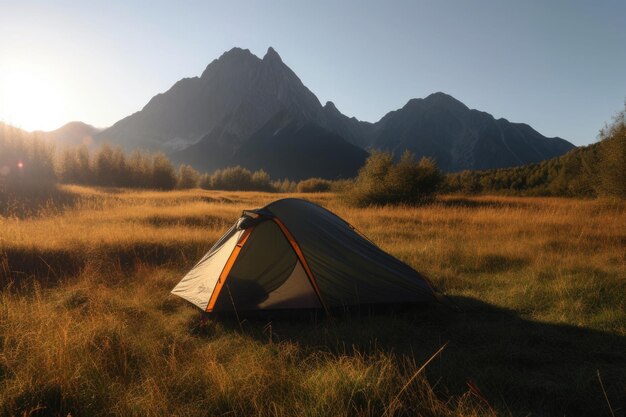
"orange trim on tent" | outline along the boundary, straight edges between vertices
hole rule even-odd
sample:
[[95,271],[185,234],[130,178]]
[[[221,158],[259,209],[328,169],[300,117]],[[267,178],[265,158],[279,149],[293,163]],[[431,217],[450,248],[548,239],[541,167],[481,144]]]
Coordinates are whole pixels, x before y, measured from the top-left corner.
[[322,306],[327,313],[329,313],[316,282],[313,274],[305,258],[303,253],[294,237],[282,222],[278,218],[274,217],[272,220],[278,225],[289,242],[294,250],[299,260],[304,268],[307,275],[315,291]]
[[212,293],[208,304],[205,312],[212,312],[218,297],[229,274],[243,246],[249,237],[254,227],[249,227],[251,228],[246,229],[244,233],[241,237],[233,250],[224,267],[219,277],[215,287]]

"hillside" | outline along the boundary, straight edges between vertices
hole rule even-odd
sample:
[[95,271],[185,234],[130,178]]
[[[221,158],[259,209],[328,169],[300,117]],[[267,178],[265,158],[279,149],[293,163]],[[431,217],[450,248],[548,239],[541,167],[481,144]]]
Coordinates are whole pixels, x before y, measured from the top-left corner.
[[602,143],[596,143],[591,145],[574,149],[564,155],[541,162],[513,168],[478,171],[466,171],[448,175],[445,191],[452,192],[475,193],[498,193],[528,195],[548,195],[588,197],[597,196],[601,172],[605,168],[601,160]]

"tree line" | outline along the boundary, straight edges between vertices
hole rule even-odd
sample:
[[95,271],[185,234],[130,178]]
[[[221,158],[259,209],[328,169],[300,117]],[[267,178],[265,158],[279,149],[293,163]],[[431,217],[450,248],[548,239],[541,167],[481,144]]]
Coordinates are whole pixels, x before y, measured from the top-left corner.
[[121,147],[104,143],[97,149],[90,149],[85,145],[56,149],[54,144],[39,137],[8,125],[0,123],[0,205],[6,205],[10,199],[27,200],[34,196],[43,201],[56,192],[56,185],[60,183],[93,186],[155,189],[160,190],[187,189],[196,188],[241,191],[295,192],[320,192],[329,191],[334,183],[320,178],[314,178],[298,182],[287,179],[273,180],[268,173],[262,170],[252,171],[239,166],[220,169],[211,174],[201,173],[186,164],[176,168],[164,153],[152,153],[136,150],[129,154],[125,153]]
[[373,151],[355,178],[337,181],[313,178],[297,182],[288,179],[272,180],[267,172],[260,170],[253,172],[240,166],[221,169],[211,174],[201,173],[188,165],[174,166],[165,154],[135,151],[127,155],[121,147],[104,144],[94,151],[84,146],[56,149],[53,144],[8,125],[0,124],[0,204],[6,204],[11,196],[45,195],[55,188],[57,183],[76,184],[111,187],[144,188],[164,190],[197,188],[242,191],[297,192],[340,192],[349,203],[359,206],[373,204],[413,204],[426,199],[438,192],[472,194],[501,194],[582,197],[612,196],[626,198],[626,105],[600,132],[598,142],[586,147],[577,148],[560,157],[519,167],[481,171],[467,171],[443,175],[432,159],[424,158],[419,161],[408,151],[397,160],[388,152]]

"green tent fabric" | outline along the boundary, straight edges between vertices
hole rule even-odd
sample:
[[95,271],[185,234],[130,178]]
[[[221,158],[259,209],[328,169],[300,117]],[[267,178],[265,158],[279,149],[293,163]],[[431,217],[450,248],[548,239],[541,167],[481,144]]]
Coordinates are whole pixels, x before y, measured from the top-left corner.
[[289,309],[329,308],[366,304],[423,303],[434,300],[436,296],[428,280],[405,263],[383,251],[359,233],[345,221],[323,207],[302,199],[289,198],[276,201],[261,209],[245,211],[237,222],[181,281],[172,291],[208,312]]

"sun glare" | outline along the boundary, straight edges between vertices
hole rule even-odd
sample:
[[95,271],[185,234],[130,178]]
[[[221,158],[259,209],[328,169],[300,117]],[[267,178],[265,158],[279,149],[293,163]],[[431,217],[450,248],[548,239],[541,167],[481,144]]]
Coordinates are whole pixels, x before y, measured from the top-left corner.
[[59,127],[66,122],[65,103],[62,86],[43,70],[18,68],[14,68],[6,71],[0,71],[0,120],[26,130],[51,130]]

